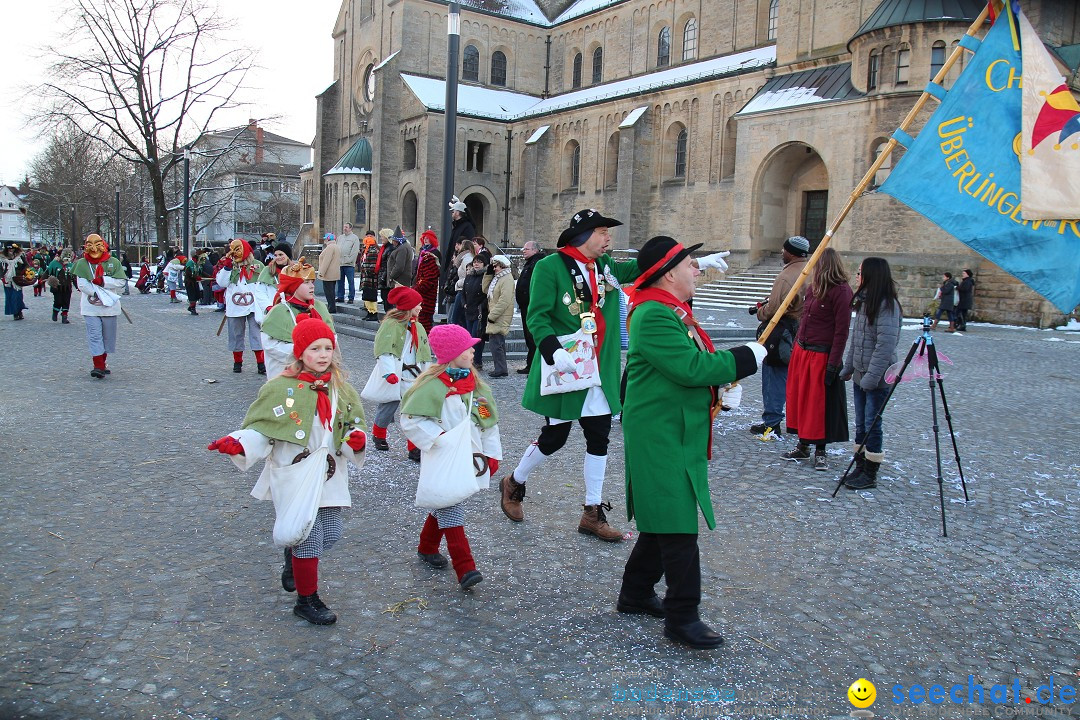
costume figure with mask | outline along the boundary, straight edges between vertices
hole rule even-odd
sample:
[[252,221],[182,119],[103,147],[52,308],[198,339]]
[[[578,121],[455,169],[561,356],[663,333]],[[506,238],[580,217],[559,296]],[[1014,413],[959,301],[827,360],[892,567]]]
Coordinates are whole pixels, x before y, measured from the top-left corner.
[[93,359],[93,368],[89,373],[96,379],[101,379],[112,373],[107,366],[107,355],[116,351],[117,319],[121,312],[121,303],[117,291],[126,286],[127,276],[121,261],[111,255],[108,245],[98,234],[91,234],[85,240],[83,257],[76,262],[73,270],[78,288],[81,293],[80,310],[86,325],[88,346]]
[[256,357],[259,374],[267,374],[260,334],[260,325],[265,315],[265,305],[259,301],[263,291],[258,286],[258,278],[265,266],[253,256],[251,246],[243,239],[233,239],[215,279],[218,285],[225,288],[225,312],[227,320],[230,348],[233,353],[233,372],[238,373],[242,372],[245,332]]

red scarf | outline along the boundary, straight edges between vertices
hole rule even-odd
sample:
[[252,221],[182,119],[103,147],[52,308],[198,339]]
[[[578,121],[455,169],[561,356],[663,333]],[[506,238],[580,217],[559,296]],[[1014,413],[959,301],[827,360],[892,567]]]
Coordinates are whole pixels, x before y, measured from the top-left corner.
[[244,281],[250,281],[254,274],[254,264],[245,259],[238,269],[238,279]]
[[99,285],[103,285],[104,273],[103,264],[111,258],[111,252],[107,249],[95,259],[84,253],[84,257],[92,267],[94,276],[92,282]]
[[376,261],[375,272],[377,275],[380,270],[383,257],[384,253],[388,245],[384,243],[384,244],[379,246],[379,249]]
[[298,324],[302,320],[310,318],[321,319],[314,308],[314,300],[307,302],[298,299],[293,296],[286,296],[285,300],[298,312],[295,320]]
[[605,333],[606,325],[604,315],[598,305],[598,284],[596,272],[596,261],[587,257],[576,247],[565,246],[559,249],[560,252],[584,264],[587,270],[591,293],[592,303],[590,310],[594,313],[597,326],[595,345],[598,359]]
[[444,371],[436,377],[448,387],[447,398],[451,395],[465,395],[474,392],[476,385],[476,380],[475,373],[471,373],[465,378],[456,381],[451,379],[447,372]]
[[331,373],[327,372],[317,377],[313,374],[309,372],[302,372],[297,375],[297,379],[303,382],[310,383],[309,388],[317,393],[317,413],[320,421],[327,430],[331,430],[331,406],[329,396],[329,384],[331,381]]
[[[652,286],[637,290],[634,294],[633,306],[628,314],[627,323],[629,325],[630,316],[637,307],[646,302],[653,301],[658,302],[672,308],[688,328],[691,334],[702,351],[711,353],[715,351],[714,343],[705,331],[694,318],[690,306],[664,290]],[[711,385],[708,389],[710,393],[710,409],[717,408],[719,397],[718,388]],[[707,449],[707,458],[711,460],[712,436],[712,429],[710,421],[709,430],[709,437]]]
[[419,348],[417,324],[415,320],[408,320],[407,328],[411,336],[414,350],[414,353],[417,353]]

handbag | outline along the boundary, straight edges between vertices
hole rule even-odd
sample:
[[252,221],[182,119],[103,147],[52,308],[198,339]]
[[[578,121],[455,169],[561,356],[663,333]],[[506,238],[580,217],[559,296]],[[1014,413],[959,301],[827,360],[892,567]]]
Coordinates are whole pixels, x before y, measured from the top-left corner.
[[[770,364],[775,366],[780,365],[785,366],[789,364],[794,344],[794,340],[798,329],[798,321],[785,319],[780,320],[767,339],[764,345],[767,351],[766,358]],[[759,339],[770,321],[762,321],[756,331],[756,337]]]
[[391,402],[396,402],[401,400],[400,384],[389,384],[379,372],[378,362],[373,369],[368,380],[360,394],[362,399],[381,404]]
[[541,367],[541,383],[540,392],[542,396],[578,391],[601,385],[601,380],[598,359],[596,352],[593,335],[582,330],[566,335],[558,336],[559,343],[570,355],[580,368],[574,373],[562,373],[540,355]]
[[471,433],[471,419],[472,395],[470,395],[467,411],[463,421],[438,437],[430,448],[422,453],[420,471],[415,499],[415,506],[428,509],[439,509],[456,505],[477,492],[483,485],[478,480],[474,466]]
[[310,453],[290,465],[274,469],[270,479],[270,486],[276,512],[276,517],[273,532],[273,541],[277,547],[293,547],[307,538],[313,526],[320,506],[322,491],[327,478],[327,448],[324,446],[314,453]]

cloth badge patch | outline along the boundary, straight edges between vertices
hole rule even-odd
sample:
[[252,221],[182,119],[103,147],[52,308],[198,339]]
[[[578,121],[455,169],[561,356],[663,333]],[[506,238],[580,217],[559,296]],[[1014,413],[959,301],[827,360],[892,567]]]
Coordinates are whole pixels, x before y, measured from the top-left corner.
[[290,408],[294,406],[295,400],[291,397],[286,399],[286,406]]
[[273,408],[273,412],[276,417],[281,417],[285,415],[285,409],[280,405]]

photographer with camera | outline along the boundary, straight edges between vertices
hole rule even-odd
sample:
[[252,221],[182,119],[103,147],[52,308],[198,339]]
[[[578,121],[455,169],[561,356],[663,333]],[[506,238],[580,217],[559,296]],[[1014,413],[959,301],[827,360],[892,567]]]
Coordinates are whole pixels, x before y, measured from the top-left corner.
[[[775,434],[782,433],[781,424],[784,418],[788,364],[802,309],[804,293],[800,293],[792,302],[765,343],[768,353],[761,366],[761,376],[763,405],[762,422],[750,426],[751,433],[762,434],[768,430]],[[784,267],[776,277],[769,296],[764,302],[750,306],[749,313],[756,316],[761,322],[756,333],[759,337],[797,280],[805,265],[810,248],[809,241],[803,236],[792,236],[784,242],[782,256]]]

